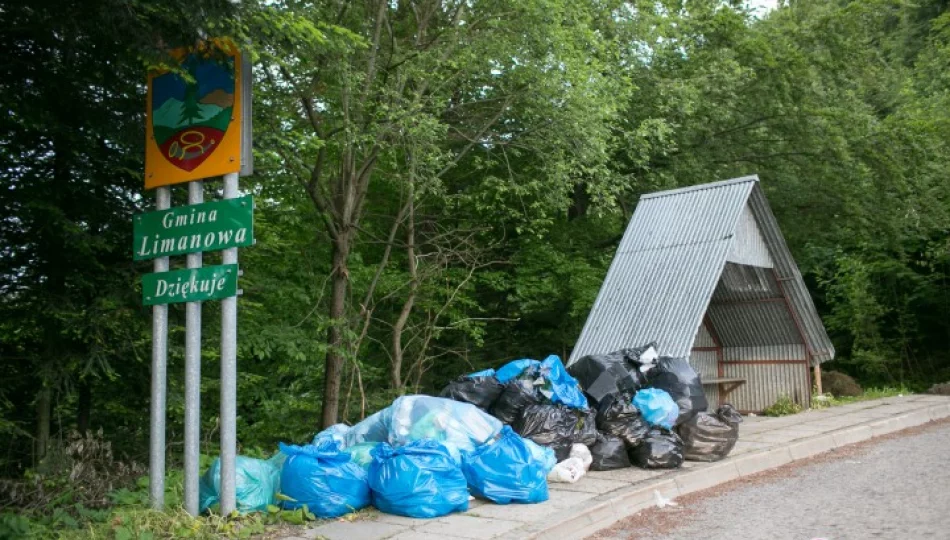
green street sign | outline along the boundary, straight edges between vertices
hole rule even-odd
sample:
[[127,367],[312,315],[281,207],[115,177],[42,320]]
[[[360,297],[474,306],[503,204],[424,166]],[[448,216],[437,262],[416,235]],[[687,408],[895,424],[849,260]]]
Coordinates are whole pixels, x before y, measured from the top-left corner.
[[207,266],[201,268],[144,274],[143,279],[143,302],[146,306],[150,305],[217,300],[237,295],[238,264]]
[[133,260],[144,260],[159,257],[205,251],[213,251],[236,247],[245,247],[253,244],[253,196],[246,196],[200,204],[174,207],[167,210],[154,211],[138,215],[133,218]]

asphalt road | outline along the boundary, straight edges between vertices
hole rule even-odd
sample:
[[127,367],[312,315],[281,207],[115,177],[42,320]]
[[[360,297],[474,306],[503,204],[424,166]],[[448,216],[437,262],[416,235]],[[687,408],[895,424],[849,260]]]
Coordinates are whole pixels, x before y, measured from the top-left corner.
[[595,536],[600,539],[653,539],[754,540],[777,539],[801,540],[886,539],[950,539],[950,422],[943,421],[837,451],[800,465],[794,464],[745,480],[735,482],[684,497],[677,507],[656,508],[642,512]]

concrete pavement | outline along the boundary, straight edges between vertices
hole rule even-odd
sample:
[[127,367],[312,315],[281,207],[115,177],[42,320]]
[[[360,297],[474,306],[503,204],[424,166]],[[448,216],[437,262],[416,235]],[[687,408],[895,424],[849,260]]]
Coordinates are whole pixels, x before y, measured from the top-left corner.
[[535,505],[498,505],[478,500],[472,501],[469,511],[429,520],[407,518],[379,513],[368,518],[354,521],[338,521],[296,531],[287,540],[302,538],[306,539],[353,540],[519,539],[542,538],[546,540],[582,538],[655,504],[654,491],[667,498],[674,498],[840,447],[950,416],[950,396],[911,395],[862,402],[778,418],[746,417],[740,428],[740,440],[728,458],[716,463],[686,462],[682,468],[672,471],[652,471],[634,468],[602,472],[590,472],[576,484],[550,484],[550,501]]

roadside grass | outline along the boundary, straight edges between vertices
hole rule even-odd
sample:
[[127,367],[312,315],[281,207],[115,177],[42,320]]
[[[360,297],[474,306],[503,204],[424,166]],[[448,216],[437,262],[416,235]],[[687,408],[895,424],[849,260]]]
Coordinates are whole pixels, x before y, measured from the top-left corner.
[[[814,409],[825,409],[831,407],[844,405],[857,402],[890,397],[896,397],[913,393],[910,389],[904,386],[896,387],[876,387],[865,389],[861,395],[852,397],[836,397],[830,393],[817,394],[817,389],[813,389],[813,394],[810,406]],[[804,408],[795,402],[787,395],[782,395],[771,405],[762,411],[762,415],[770,417],[780,417],[803,412]]]
[[[91,508],[83,504],[74,493],[66,489],[44,504],[21,508],[0,504],[0,540],[14,539],[61,540],[69,539],[92,540],[150,540],[169,538],[216,539],[221,538],[275,538],[287,534],[293,536],[293,529],[326,521],[318,518],[307,509],[284,510],[275,505],[269,505],[265,512],[221,516],[215,513],[216,506],[209,515],[194,517],[183,510],[182,503],[182,470],[172,468],[166,477],[166,510],[157,511],[150,508],[148,498],[148,477],[141,477],[132,485],[112,490],[108,494],[109,504],[103,507]],[[365,509],[339,518],[346,521],[374,519],[377,514],[375,510]],[[60,483],[59,478],[48,481]]]
[[[0,513],[0,540],[13,539],[150,540],[169,538],[187,538],[205,540],[224,538],[275,538],[286,533],[292,536],[294,528],[324,521],[317,518],[305,508],[294,510],[282,510],[272,504],[265,512],[242,514],[235,512],[226,517],[214,514],[194,518],[180,507],[158,511],[150,509],[146,504],[119,504],[113,508],[91,511],[78,505],[55,507],[46,511],[8,512]],[[356,512],[339,519],[351,521],[373,518],[364,512]]]
[[816,409],[821,409],[858,402],[889,397],[896,397],[915,393],[908,388],[903,386],[896,387],[874,387],[865,389],[860,396],[848,397],[836,397],[829,393],[817,394],[817,389],[812,390],[814,391],[811,403],[811,408]]

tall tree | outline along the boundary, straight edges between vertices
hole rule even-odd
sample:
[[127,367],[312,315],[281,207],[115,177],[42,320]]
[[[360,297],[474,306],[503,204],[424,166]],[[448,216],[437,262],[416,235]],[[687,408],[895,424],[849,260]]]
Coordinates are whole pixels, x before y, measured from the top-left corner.
[[[562,146],[550,145],[549,172],[570,161],[567,148],[598,148],[609,134],[603,121],[615,111],[612,101],[622,91],[608,80],[603,40],[591,25],[591,8],[560,0],[537,0],[515,3],[492,1],[416,1],[396,3],[376,0],[364,2],[269,2],[260,4],[257,19],[263,25],[290,18],[280,39],[264,40],[261,57],[266,75],[265,93],[283,97],[271,127],[285,135],[274,147],[319,212],[332,247],[328,342],[322,422],[326,425],[336,422],[342,370],[347,348],[345,336],[351,260],[375,178],[382,173],[397,181],[407,179],[400,169],[403,156],[410,155],[420,177],[394,190],[404,199],[397,216],[401,222],[421,194],[439,192],[447,175],[475,151],[488,152],[491,164],[504,160],[503,149],[517,147],[521,140],[544,133]],[[537,190],[561,197],[569,174],[561,174],[546,181],[536,180]],[[401,311],[413,312],[413,291]],[[393,384],[401,385],[398,364],[393,371]],[[401,354],[398,336],[393,337],[397,360]],[[405,317],[397,318],[397,334],[401,333]],[[571,137],[560,129],[576,128]]]

